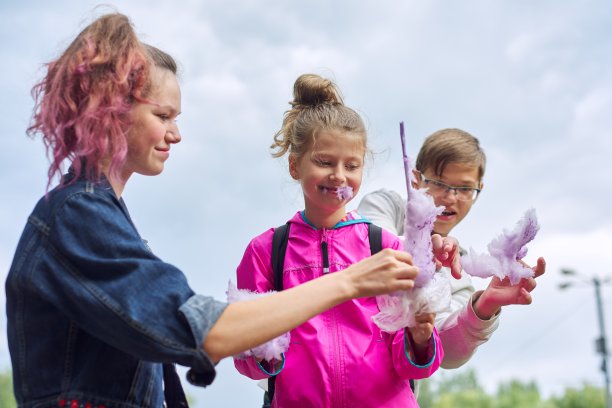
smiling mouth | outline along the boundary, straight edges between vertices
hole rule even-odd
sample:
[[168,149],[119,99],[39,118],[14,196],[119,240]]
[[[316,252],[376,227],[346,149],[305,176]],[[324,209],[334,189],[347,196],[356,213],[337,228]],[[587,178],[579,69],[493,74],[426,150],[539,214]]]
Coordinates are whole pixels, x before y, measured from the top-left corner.
[[442,212],[439,217],[451,217],[457,214],[455,211],[450,211],[446,210]]
[[353,191],[352,187],[348,186],[338,187],[333,187],[319,186],[319,190],[324,193],[335,194],[338,199],[343,200],[350,198],[353,196]]

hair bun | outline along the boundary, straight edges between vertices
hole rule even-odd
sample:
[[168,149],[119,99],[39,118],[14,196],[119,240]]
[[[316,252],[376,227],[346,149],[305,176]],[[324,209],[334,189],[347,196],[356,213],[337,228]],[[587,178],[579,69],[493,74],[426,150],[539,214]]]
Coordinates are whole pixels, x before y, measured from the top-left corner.
[[293,95],[294,99],[291,103],[292,107],[307,106],[313,106],[326,103],[333,104],[339,104],[343,105],[342,97],[338,88],[332,81],[315,74],[302,74],[296,81],[294,85]]

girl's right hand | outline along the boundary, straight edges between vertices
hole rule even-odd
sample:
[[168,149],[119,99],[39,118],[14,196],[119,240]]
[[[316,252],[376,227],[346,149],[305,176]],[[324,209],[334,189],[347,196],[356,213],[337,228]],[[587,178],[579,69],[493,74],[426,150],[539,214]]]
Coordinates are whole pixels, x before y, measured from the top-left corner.
[[401,290],[411,290],[414,285],[414,280],[418,273],[418,268],[411,263],[413,263],[412,256],[404,251],[400,251],[387,248],[370,257],[366,258],[359,262],[352,265],[340,273],[347,277],[350,287],[349,292],[352,298],[373,296],[390,293]]
[[415,315],[416,326],[409,328],[412,336],[413,342],[418,346],[425,346],[426,348],[433,331],[436,313],[424,313],[422,314]]

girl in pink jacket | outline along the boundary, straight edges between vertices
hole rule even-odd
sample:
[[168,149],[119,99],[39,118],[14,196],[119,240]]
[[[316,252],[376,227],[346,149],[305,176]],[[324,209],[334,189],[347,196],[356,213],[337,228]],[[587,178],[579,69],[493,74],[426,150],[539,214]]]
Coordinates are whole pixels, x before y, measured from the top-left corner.
[[[370,318],[379,311],[374,297],[347,301],[313,318],[290,332],[290,346],[280,361],[269,361],[257,356],[234,360],[238,371],[253,379],[261,379],[276,375],[272,407],[403,407],[418,407],[408,380],[429,377],[439,366],[443,356],[441,343],[433,325],[435,316],[431,314],[417,316],[415,327],[389,333],[381,331]],[[343,269],[369,256],[368,221],[355,212],[346,213],[345,206],[359,190],[362,180],[364,158],[367,151],[367,135],[362,119],[355,111],[345,106],[337,88],[332,82],[317,75],[307,74],[296,79],[292,109],[286,112],[281,130],[275,135],[273,147],[275,158],[288,153],[290,175],[302,185],[306,209],[296,213],[289,222],[290,229],[283,269],[283,288],[289,288]],[[275,288],[271,263],[272,241],[274,230],[270,229],[251,241],[237,270],[238,288],[267,293]],[[401,249],[402,245],[396,236],[383,230],[382,248]]]

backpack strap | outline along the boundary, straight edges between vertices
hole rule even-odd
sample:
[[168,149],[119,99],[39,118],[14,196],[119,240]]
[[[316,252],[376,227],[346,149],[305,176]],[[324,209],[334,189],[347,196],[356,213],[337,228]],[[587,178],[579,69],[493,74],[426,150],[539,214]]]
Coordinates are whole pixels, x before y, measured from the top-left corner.
[[[271,264],[273,272],[274,288],[277,291],[281,291],[284,289],[283,282],[283,272],[285,255],[289,236],[290,224],[286,223],[274,229],[274,232],[272,245]],[[275,376],[273,376],[268,378],[268,390],[264,396],[264,407],[269,406],[273,398],[275,389]]]
[[289,236],[290,224],[288,223],[275,228],[273,238],[271,259],[274,282],[274,287],[276,291],[281,291],[284,289],[283,284],[283,271],[285,255]]
[[368,226],[368,235],[370,246],[371,255],[374,255],[382,250],[382,228],[374,224],[370,223]]

